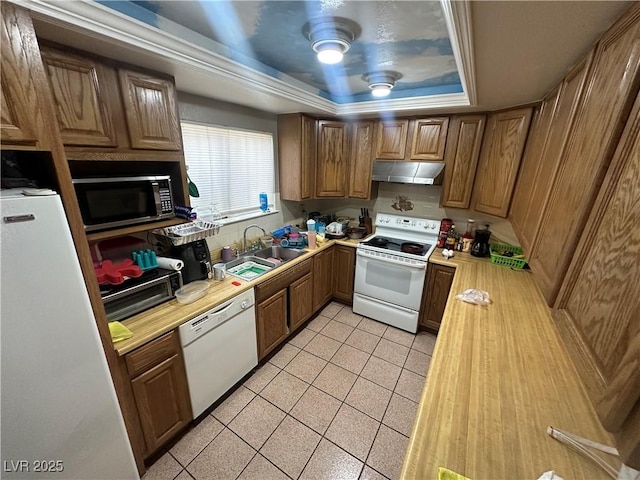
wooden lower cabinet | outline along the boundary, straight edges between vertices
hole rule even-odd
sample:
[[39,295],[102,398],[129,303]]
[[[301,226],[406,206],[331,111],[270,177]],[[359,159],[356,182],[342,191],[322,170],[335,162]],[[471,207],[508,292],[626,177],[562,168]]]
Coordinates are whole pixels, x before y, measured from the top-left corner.
[[280,344],[287,336],[289,332],[287,324],[287,289],[284,288],[269,298],[257,304],[256,312],[258,347],[258,358],[261,359]]
[[177,332],[173,331],[125,355],[125,359],[131,378],[131,384],[139,416],[145,442],[145,457],[149,456],[175,437],[192,419],[191,408],[184,362]]
[[289,287],[289,322],[292,333],[314,313],[313,306],[313,273],[309,272],[301,278],[293,282]]
[[438,331],[442,318],[455,272],[455,268],[434,264],[429,264],[426,284],[423,295],[421,312],[419,322],[421,326],[433,331]]
[[314,274],[313,269],[313,259],[308,259],[257,285],[255,289],[256,303],[256,316],[258,347],[258,357],[260,361],[279,345],[315,312],[313,305]]
[[333,262],[334,252],[333,248],[328,248],[314,256],[314,265],[313,269],[314,273],[313,304],[313,310],[317,311],[333,296]]
[[356,257],[355,248],[346,246],[334,245],[333,272],[333,298],[347,304],[353,304],[353,299],[354,287],[355,265]]

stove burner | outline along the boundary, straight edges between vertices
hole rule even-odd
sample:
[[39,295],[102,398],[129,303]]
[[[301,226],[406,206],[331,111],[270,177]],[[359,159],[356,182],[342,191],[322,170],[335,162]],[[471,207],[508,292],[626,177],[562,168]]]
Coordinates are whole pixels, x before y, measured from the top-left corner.
[[374,237],[362,244],[378,248],[406,253],[419,256],[424,256],[431,246],[430,244],[426,244],[414,242],[410,242],[399,239],[382,237]]
[[390,243],[388,239],[381,237],[375,237],[370,240],[366,242],[364,242],[364,244],[369,245],[376,247],[382,248],[386,247],[388,243]]

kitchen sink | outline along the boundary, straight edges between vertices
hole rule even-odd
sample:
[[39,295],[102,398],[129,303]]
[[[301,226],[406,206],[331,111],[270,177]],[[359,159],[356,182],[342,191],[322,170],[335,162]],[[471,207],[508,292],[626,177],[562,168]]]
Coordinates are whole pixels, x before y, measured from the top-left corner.
[[278,264],[284,263],[301,256],[305,254],[304,250],[289,248],[285,248],[278,246],[272,246],[251,253],[251,255]]
[[233,260],[225,264],[227,273],[247,281],[252,280],[268,272],[277,266],[278,266],[278,263],[267,260],[263,258],[252,255],[248,255]]
[[247,281],[252,280],[285,263],[300,256],[306,254],[303,250],[287,248],[283,248],[279,246],[273,246],[263,249],[249,252],[225,264],[227,273]]

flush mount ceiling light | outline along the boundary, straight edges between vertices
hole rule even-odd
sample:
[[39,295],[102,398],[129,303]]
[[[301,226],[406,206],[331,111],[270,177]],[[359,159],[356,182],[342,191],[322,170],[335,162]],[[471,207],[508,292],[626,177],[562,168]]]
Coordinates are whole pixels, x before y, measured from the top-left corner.
[[395,85],[395,82],[403,76],[400,73],[391,71],[379,71],[363,74],[362,79],[369,84],[372,96],[380,98],[388,96]]
[[312,48],[317,54],[317,58],[321,63],[330,64],[335,64],[341,62],[345,53],[349,50],[352,42],[359,36],[360,30],[358,25],[350,20],[337,17],[328,17],[307,22],[302,29],[303,34],[311,43]]

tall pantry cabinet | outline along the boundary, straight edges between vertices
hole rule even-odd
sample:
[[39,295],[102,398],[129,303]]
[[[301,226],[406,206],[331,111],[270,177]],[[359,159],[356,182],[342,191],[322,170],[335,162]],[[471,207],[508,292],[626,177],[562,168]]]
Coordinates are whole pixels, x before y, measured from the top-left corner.
[[564,337],[602,423],[616,438],[616,444],[623,460],[635,458],[637,469],[640,463],[640,380],[638,376],[640,352],[640,94],[627,124],[591,213],[554,309],[554,317]]
[[577,109],[574,122],[559,162],[558,172],[553,183],[536,238],[529,254],[529,262],[542,292],[550,305],[554,302],[579,238],[621,134],[623,127],[640,84],[640,8],[635,7],[631,13],[624,16],[605,34],[596,47],[590,71],[586,80],[585,92]]

